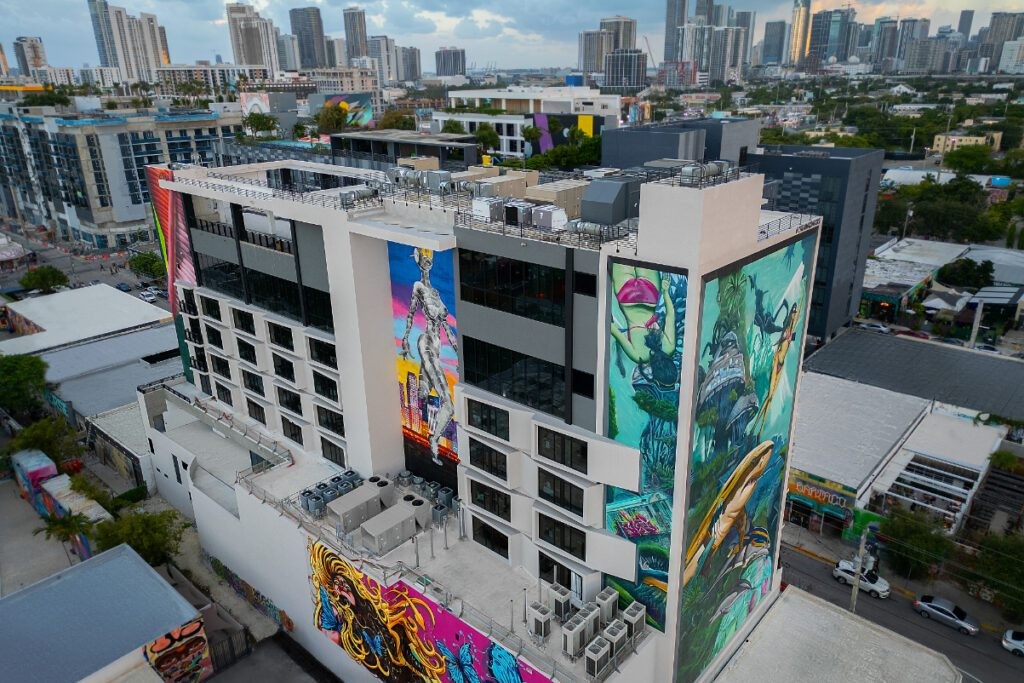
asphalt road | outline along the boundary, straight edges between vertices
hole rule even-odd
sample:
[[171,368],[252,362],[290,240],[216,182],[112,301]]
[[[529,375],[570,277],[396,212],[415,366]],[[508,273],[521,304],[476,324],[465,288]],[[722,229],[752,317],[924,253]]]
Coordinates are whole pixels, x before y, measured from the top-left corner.
[[[923,618],[913,611],[911,601],[895,593],[888,599],[875,600],[862,590],[857,603],[857,611],[859,615],[921,644],[944,654],[964,673],[964,682],[1000,683],[1024,680],[1024,658],[1015,657],[1001,647],[1000,636],[982,631],[977,637],[966,636],[947,626]],[[831,566],[782,546],[783,581],[838,605],[849,608],[851,587],[838,584],[831,575]]]

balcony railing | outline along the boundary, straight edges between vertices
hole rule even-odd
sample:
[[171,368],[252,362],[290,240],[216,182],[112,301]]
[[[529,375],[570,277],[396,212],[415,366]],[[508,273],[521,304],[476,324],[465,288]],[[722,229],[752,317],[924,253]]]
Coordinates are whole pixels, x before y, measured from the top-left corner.
[[762,241],[783,233],[793,230],[798,230],[809,229],[816,225],[820,220],[820,216],[800,214],[789,214],[764,224],[758,226],[758,241]]
[[293,245],[291,240],[276,235],[249,230],[243,230],[241,238],[244,242],[265,248],[289,254],[293,254]]
[[199,230],[234,239],[234,228],[230,225],[218,222],[205,220],[196,218],[196,223],[194,227]]

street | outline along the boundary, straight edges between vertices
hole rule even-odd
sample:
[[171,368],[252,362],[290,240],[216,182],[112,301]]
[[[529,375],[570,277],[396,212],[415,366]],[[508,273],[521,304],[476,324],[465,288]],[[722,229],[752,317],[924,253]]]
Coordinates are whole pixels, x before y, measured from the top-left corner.
[[[1000,636],[983,631],[974,637],[964,635],[947,626],[925,619],[913,611],[910,600],[895,592],[887,599],[874,599],[862,591],[857,602],[858,615],[946,655],[964,674],[965,683],[972,681],[995,683],[1024,680],[1024,658],[1015,657],[1000,646]],[[784,546],[782,548],[783,580],[792,585],[838,605],[848,608],[851,595],[851,587],[838,584],[831,575],[831,566]]]

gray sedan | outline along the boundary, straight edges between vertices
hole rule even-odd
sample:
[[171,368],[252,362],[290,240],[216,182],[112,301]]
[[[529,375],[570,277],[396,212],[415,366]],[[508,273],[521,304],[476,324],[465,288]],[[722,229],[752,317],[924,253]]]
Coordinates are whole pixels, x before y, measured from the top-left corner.
[[914,608],[923,618],[930,618],[957,629],[962,633],[969,635],[976,635],[980,629],[979,622],[949,600],[929,595],[921,595],[913,603]]

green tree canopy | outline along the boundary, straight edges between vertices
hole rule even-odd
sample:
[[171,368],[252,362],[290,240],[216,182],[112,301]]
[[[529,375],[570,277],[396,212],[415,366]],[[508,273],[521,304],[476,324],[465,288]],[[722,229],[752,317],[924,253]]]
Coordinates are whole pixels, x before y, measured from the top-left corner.
[[16,415],[25,415],[38,408],[45,388],[45,374],[48,366],[41,358],[31,355],[0,355],[0,407]]
[[63,417],[48,417],[29,425],[13,437],[7,447],[7,453],[12,454],[22,450],[36,449],[42,451],[57,463],[79,457],[82,452],[82,448],[78,443],[77,433]]
[[74,513],[61,517],[52,515],[45,519],[45,525],[34,530],[32,535],[44,534],[47,539],[55,538],[61,542],[70,563],[70,557],[65,544],[69,543],[76,537],[80,535],[90,536],[93,530],[93,523],[87,516],[81,513]]
[[94,537],[100,550],[107,550],[126,542],[150,565],[157,566],[168,562],[179,550],[185,526],[177,512],[170,510],[154,513],[132,513],[123,515],[114,520],[103,522],[95,528]]
[[582,129],[575,125],[570,127],[567,136],[568,143],[574,147],[579,147],[588,136]]
[[952,553],[954,546],[953,541],[948,537],[939,521],[922,510],[912,513],[897,508],[881,523],[880,534],[884,538],[888,559],[895,570],[902,576],[915,579],[927,576],[931,567],[939,564]]
[[540,129],[531,125],[522,127],[521,134],[524,139],[534,145],[535,149],[541,138],[542,134]]
[[323,135],[341,132],[350,126],[349,116],[348,111],[341,107],[324,105],[315,116],[318,130]]
[[67,106],[71,104],[70,100],[66,95],[50,90],[36,93],[28,93],[22,99],[20,104],[27,107],[34,106]]
[[134,255],[128,261],[129,268],[136,273],[152,278],[162,278],[167,276],[165,263],[159,255],[151,252],[147,252]]
[[968,258],[962,258],[940,267],[937,276],[938,281],[946,285],[978,289],[992,285],[994,281],[994,266],[992,262],[987,260],[980,263]]
[[278,119],[270,114],[254,111],[242,117],[242,124],[244,128],[252,132],[253,135],[263,132],[272,132],[277,130],[279,126]]
[[443,124],[440,132],[454,134],[465,134],[466,130],[461,121],[454,119],[448,119]]
[[961,173],[985,173],[989,168],[991,157],[991,148],[985,145],[975,145],[962,147],[946,153],[943,160],[945,165]]
[[501,145],[500,138],[495,129],[490,123],[485,122],[478,125],[475,135],[478,143],[485,151],[490,150],[499,150]]
[[981,580],[997,593],[1005,615],[1014,622],[1024,619],[1024,538],[1018,535],[988,534],[980,541],[975,563],[975,568],[981,576]]
[[377,129],[391,129],[414,130],[416,126],[414,117],[398,110],[388,110],[383,115],[377,125]]
[[57,286],[66,286],[68,283],[67,275],[57,268],[53,266],[43,265],[28,271],[19,280],[19,284],[23,287],[30,290],[39,289],[46,293],[51,293]]

